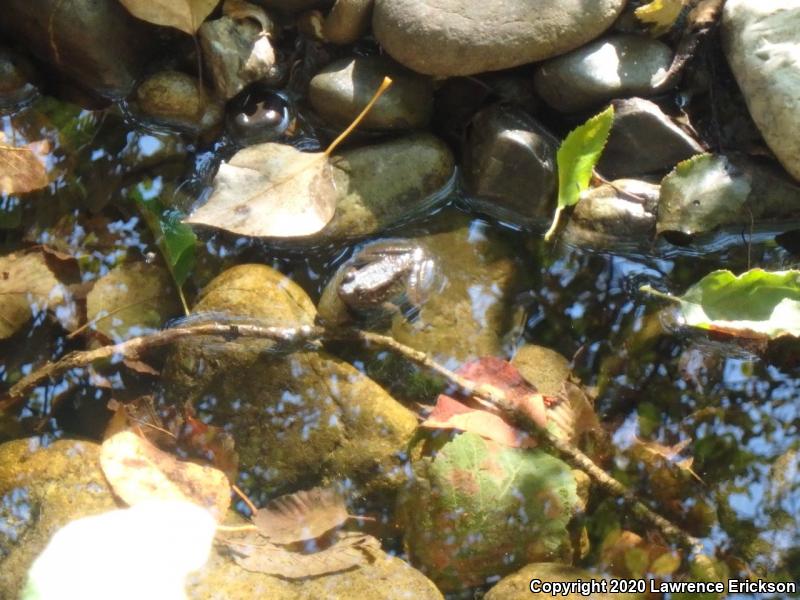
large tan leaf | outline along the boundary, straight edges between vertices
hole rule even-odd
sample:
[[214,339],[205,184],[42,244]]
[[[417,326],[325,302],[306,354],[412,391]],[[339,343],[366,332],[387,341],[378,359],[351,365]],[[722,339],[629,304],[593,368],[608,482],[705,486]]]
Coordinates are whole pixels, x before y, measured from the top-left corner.
[[236,153],[228,163],[223,163],[213,181],[213,193],[206,203],[187,217],[186,223],[209,226],[245,236],[286,238],[308,236],[320,231],[333,217],[336,205],[336,192],[331,171],[330,159],[323,153],[304,153],[288,145],[272,143],[263,143],[245,148]]
[[219,521],[224,517],[230,503],[230,485],[225,474],[214,468],[179,460],[174,456],[162,451],[145,439],[129,431],[123,431],[112,436],[102,443],[100,455],[100,464],[106,478],[116,494],[129,505],[152,500],[176,500],[189,502],[205,507]]
[[157,25],[173,27],[192,35],[194,34],[206,18],[213,10],[220,0],[119,0],[131,14],[138,18]]
[[41,311],[59,308],[57,317],[65,328],[72,329],[77,321],[76,309],[69,290],[56,276],[48,265],[42,252],[31,252],[26,254],[12,254],[0,257],[0,339],[5,339],[11,336],[27,323],[32,315]]
[[319,538],[331,530],[340,526],[349,518],[344,499],[334,488],[314,488],[282,496],[272,500],[255,514],[253,520],[262,536],[277,544],[287,544]]
[[13,194],[30,192],[39,189],[48,185],[49,181],[44,164],[37,155],[46,154],[49,150],[49,144],[45,141],[33,143],[23,147],[16,147],[3,144],[3,137],[0,135],[0,194]]

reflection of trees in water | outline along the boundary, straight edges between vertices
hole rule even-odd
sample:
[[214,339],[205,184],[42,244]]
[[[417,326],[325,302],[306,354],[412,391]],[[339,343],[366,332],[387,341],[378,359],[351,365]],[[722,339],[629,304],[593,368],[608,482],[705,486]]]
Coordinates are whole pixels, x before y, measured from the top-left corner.
[[[598,386],[597,410],[620,448],[614,462],[641,497],[656,498],[660,511],[695,535],[707,537],[734,573],[741,569],[783,580],[797,580],[800,574],[800,530],[795,519],[800,512],[800,486],[797,432],[800,414],[796,391],[800,385],[800,367],[777,367],[732,342],[708,340],[708,336],[681,330],[666,332],[657,314],[658,304],[635,293],[643,282],[679,293],[720,264],[720,255],[679,256],[666,260],[601,255],[561,248],[542,269],[541,288],[535,292],[537,305],[529,319],[527,335],[533,342],[553,347],[575,360],[574,368],[587,384]],[[702,484],[675,468],[628,458],[623,437],[628,432],[669,446],[690,437],[692,441],[680,457],[694,457],[693,469],[703,480]],[[596,500],[597,505],[589,507],[589,530],[595,550],[612,527],[632,528],[617,511]],[[733,271],[747,269],[745,249],[728,251],[722,259]]]

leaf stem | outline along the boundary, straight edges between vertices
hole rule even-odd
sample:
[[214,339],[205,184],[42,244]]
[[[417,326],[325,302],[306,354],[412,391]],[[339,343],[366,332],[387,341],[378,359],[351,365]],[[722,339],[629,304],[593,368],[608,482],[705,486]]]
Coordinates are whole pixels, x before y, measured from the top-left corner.
[[643,285],[639,287],[639,291],[653,296],[661,299],[669,301],[676,304],[681,304],[681,299],[677,297],[671,295],[660,291],[653,288],[649,285]]
[[556,232],[558,228],[562,211],[562,207],[557,207],[553,217],[553,219],[549,229],[547,231],[544,236],[544,241],[549,242]]
[[328,147],[324,152],[325,156],[330,156],[336,148],[363,120],[367,115],[374,105],[387,89],[392,85],[393,81],[390,77],[386,76],[371,99],[362,111],[353,121]]

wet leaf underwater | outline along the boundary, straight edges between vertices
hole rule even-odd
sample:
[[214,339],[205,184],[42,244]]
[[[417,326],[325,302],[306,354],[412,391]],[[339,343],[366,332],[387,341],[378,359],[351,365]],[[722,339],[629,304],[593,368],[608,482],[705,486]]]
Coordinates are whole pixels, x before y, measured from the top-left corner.
[[45,141],[35,142],[22,147],[17,147],[6,144],[4,136],[0,132],[0,194],[17,194],[29,192],[45,187],[49,184],[49,180],[46,169],[41,157],[49,152],[49,143]]
[[[440,394],[432,412],[420,426],[428,428],[470,431],[509,447],[526,448],[536,446],[536,441],[531,435],[512,424],[493,407],[461,395]],[[547,424],[547,405],[554,403],[557,399],[537,393],[536,388],[526,381],[515,367],[503,360],[493,357],[484,357],[461,366],[457,373],[473,382],[492,386],[504,393],[510,403],[523,413],[533,422],[544,428]]]
[[180,500],[200,505],[211,512],[219,522],[224,518],[230,503],[230,484],[225,474],[216,469],[177,459],[174,455],[161,451],[146,439],[129,431],[123,431],[112,436],[101,445],[100,464],[106,478],[116,494],[130,506],[151,500]]

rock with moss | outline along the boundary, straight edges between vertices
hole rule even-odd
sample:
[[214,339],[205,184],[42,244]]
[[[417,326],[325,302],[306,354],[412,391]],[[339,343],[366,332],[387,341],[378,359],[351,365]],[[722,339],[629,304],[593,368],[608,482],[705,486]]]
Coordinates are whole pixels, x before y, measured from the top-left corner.
[[[0,445],[0,521],[4,526],[0,534],[0,598],[16,598],[25,580],[28,569],[56,531],[68,523],[83,517],[107,512],[119,508],[100,468],[99,459],[100,446],[94,443],[61,439],[45,449],[34,439],[23,439]],[[222,596],[230,600],[249,600],[254,597],[267,597],[278,600],[344,597],[371,600],[399,600],[409,595],[424,600],[442,600],[442,595],[429,579],[400,559],[378,552],[374,562],[354,569],[313,578],[292,580],[244,570],[216,547],[205,566],[187,579],[187,597],[192,600],[209,600]],[[131,563],[128,567],[135,573],[138,566]],[[244,522],[230,514],[228,518]]]
[[[195,338],[178,343],[168,360],[165,375],[167,397],[177,403],[191,402],[202,417],[224,427],[233,435],[240,458],[243,485],[258,502],[277,494],[305,488],[324,482],[351,478],[366,492],[389,492],[404,480],[403,453],[416,428],[416,416],[355,368],[321,350],[251,339],[230,341]],[[260,324],[285,327],[312,325],[316,309],[304,291],[283,275],[265,265],[240,265],[222,273],[207,286],[194,310],[193,320],[209,319],[219,321],[257,319]]]
[[142,82],[136,90],[134,107],[140,116],[157,124],[195,133],[212,133],[221,127],[222,119],[222,109],[219,103],[213,99],[195,78],[179,71],[162,71],[152,75]]
[[76,518],[103,513],[117,507],[99,466],[99,445],[73,440],[58,440],[45,449],[35,438],[18,440],[0,445],[0,522],[4,524],[0,531],[0,598],[16,598],[24,582],[28,568],[56,531]]

